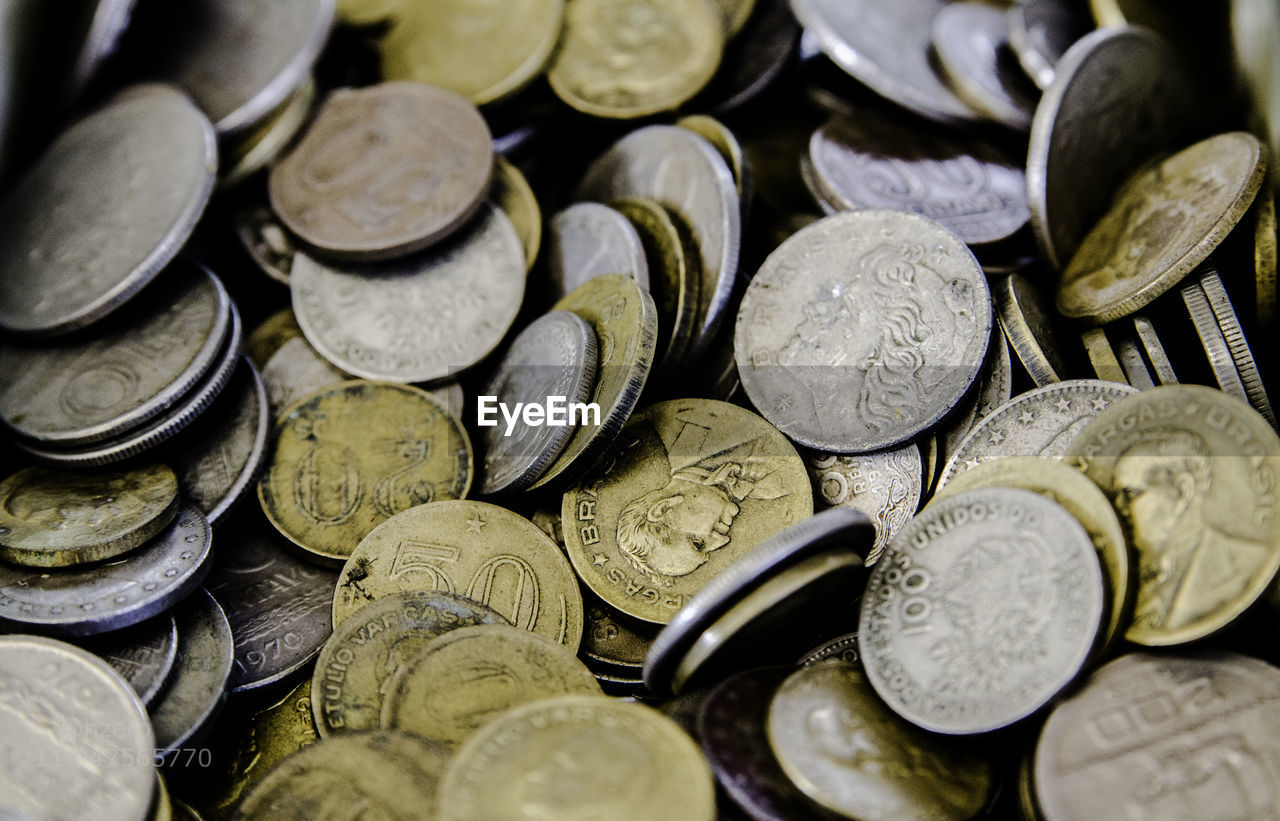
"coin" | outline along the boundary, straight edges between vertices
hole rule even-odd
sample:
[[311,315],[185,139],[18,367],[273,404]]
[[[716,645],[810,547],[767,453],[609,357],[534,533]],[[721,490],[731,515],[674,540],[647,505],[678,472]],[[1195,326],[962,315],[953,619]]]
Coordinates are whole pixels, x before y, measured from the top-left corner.
[[136,0],[98,0],[84,8],[70,11],[74,20],[72,24],[78,37],[79,46],[67,82],[66,101],[75,103],[103,67],[118,50],[122,37],[130,22]]
[[667,624],[701,587],[779,529],[812,515],[813,500],[803,462],[783,436],[756,415],[727,403],[698,399],[663,402],[637,412],[599,466],[563,496],[562,511],[567,552],[582,581],[606,603],[635,620],[651,624]]
[[1062,347],[1055,327],[1053,309],[1041,291],[1022,275],[1014,273],[1005,277],[993,288],[998,318],[1012,349],[1036,386],[1040,387],[1060,381],[1069,371],[1061,353]]
[[1140,390],[1145,390],[1155,387],[1155,377],[1148,369],[1137,341],[1133,336],[1121,333],[1116,345],[1116,354],[1120,362],[1126,378],[1129,383]]
[[1039,456],[1047,458],[1061,458],[1091,420],[1118,400],[1137,392],[1129,386],[1112,382],[1085,379],[1063,381],[1018,395],[979,422],[950,457],[938,484],[940,489],[955,475],[980,463],[1009,456]]
[[538,257],[542,239],[542,214],[536,197],[527,180],[520,169],[500,155],[494,155],[494,172],[490,190],[490,200],[508,216],[520,239],[524,250],[526,271],[531,270]]
[[[237,238],[251,258],[268,277],[286,286],[290,285],[290,273],[296,251],[294,242],[276,216],[267,205],[256,203],[236,209],[233,218]],[[265,357],[259,357],[251,346],[247,352],[260,368],[265,362]],[[286,310],[290,323],[297,326],[291,310]]]
[[1182,280],[1205,259],[1246,213],[1265,176],[1266,164],[1261,143],[1245,132],[1230,132],[1203,140],[1144,170],[1127,183],[1105,215],[1085,237],[1058,285],[1057,305],[1062,314],[1095,323],[1108,322],[1139,310]]
[[1111,497],[1137,555],[1138,588],[1133,621],[1125,637],[1135,643],[1153,646],[1176,644],[1201,638],[1227,625],[1255,601],[1271,583],[1280,565],[1280,533],[1270,513],[1276,501],[1274,477],[1280,439],[1264,419],[1245,403],[1202,385],[1163,386],[1127,398],[1101,413],[1076,439],[1068,454]]
[[842,662],[832,662],[794,670],[781,684],[767,706],[767,737],[781,769],[806,796],[843,817],[909,821],[923,818],[965,821],[978,815],[992,796],[994,780],[991,764],[970,750],[949,745],[902,720],[883,704],[855,666]]
[[649,269],[644,247],[635,228],[629,220],[613,208],[593,202],[582,202],[571,206],[552,217],[549,223],[549,242],[547,268],[552,293],[558,300],[593,277],[609,274],[621,274],[634,279],[645,290],[649,290]]
[[1008,12],[1009,43],[1024,70],[1040,89],[1047,90],[1052,83],[1056,72],[1056,66],[1069,47],[1089,30],[1089,20],[1075,5],[1067,0],[1030,0],[1011,5]]
[[1207,296],[1197,279],[1180,285],[1179,292],[1191,318],[1216,382],[1223,392],[1245,402],[1249,402],[1249,395],[1233,360],[1232,353]]
[[677,126],[692,131],[705,139],[721,156],[729,167],[735,181],[735,185],[744,213],[744,223],[746,220],[746,212],[752,200],[752,190],[750,168],[746,155],[736,136],[724,124],[712,117],[702,114],[685,115],[675,122]]
[[[1096,221],[1104,215],[1124,180],[1145,161],[1162,152],[1182,147],[1195,114],[1194,93],[1174,51],[1158,34],[1141,28],[1129,26],[1101,29],[1083,37],[1065,53],[1055,69],[1055,79],[1043,95],[1033,120],[1026,169],[1031,221],[1040,254],[1051,267],[1061,270],[1067,266]],[[1089,168],[1089,175],[1080,175],[1081,168]]]
[[715,73],[721,59],[725,37],[725,18],[712,0],[628,0],[623,4],[606,0],[568,0],[560,44],[546,74],[552,89],[563,102],[591,116],[630,119],[675,109],[699,92]]
[[279,762],[244,794],[235,818],[269,818],[298,821],[325,817],[354,808],[390,821],[430,818],[438,780],[448,758],[448,749],[407,733],[380,731],[348,734],[307,746]]
[[1036,90],[1022,73],[1010,48],[1007,10],[984,0],[964,0],[944,5],[933,17],[931,25],[931,43],[941,72],[952,90],[970,107],[992,121],[1018,131],[1029,130],[1037,99]]
[[144,705],[150,704],[166,685],[176,660],[178,640],[176,624],[172,615],[165,614],[134,626],[78,642],[80,646],[107,662],[130,686]]
[[[532,484],[562,451],[577,426],[592,424],[585,409],[576,422],[572,417],[574,405],[582,405],[591,395],[597,370],[598,344],[594,330],[584,319],[569,311],[553,311],[530,323],[516,338],[495,368],[481,395],[497,402],[497,408],[491,406],[493,426],[486,428],[481,437],[484,470],[481,492],[485,494],[520,491]],[[560,424],[535,425],[514,423],[499,416],[498,409],[535,405],[549,407],[553,396],[564,402],[567,418]]]
[[782,75],[790,62],[800,37],[800,29],[785,0],[758,0],[753,11],[741,29],[726,45],[719,69],[708,84],[690,104],[692,110],[710,111],[719,117],[735,111],[758,97]]
[[645,657],[652,643],[652,637],[637,631],[610,607],[588,592],[584,594],[585,624],[580,656],[598,677],[603,673],[612,673],[625,676],[634,681],[641,678]]
[[810,666],[832,659],[838,660],[851,664],[855,664],[859,661],[857,642],[857,633],[853,632],[839,636],[825,642],[807,652],[796,664],[800,666]]
[[[976,385],[971,390],[971,396],[962,403],[947,421],[945,433],[940,436],[936,435],[931,439],[937,443],[926,450],[925,469],[926,477],[936,479],[945,465],[937,463],[956,451],[960,444],[975,425],[1012,397],[1013,372],[1009,348],[1003,329],[995,322],[985,365]],[[934,485],[927,481],[923,484],[926,491]]]
[[[518,314],[525,287],[524,250],[508,217],[490,204],[482,204],[478,215],[467,229],[448,244],[399,260],[372,265],[330,264],[300,253],[296,256],[290,278],[294,311],[308,341],[333,364],[350,373],[367,378],[403,382],[439,381],[476,364],[496,348]],[[435,321],[423,324],[426,313]]]
[[262,370],[273,355],[288,341],[302,336],[302,332],[296,321],[291,308],[285,308],[271,315],[249,334],[244,343],[245,353],[258,369]]
[[0,254],[0,330],[37,337],[63,334],[97,322],[137,295],[173,259],[195,227],[211,195],[216,164],[215,138],[209,122],[182,93],[166,87],[146,84],[117,97],[64,131],[12,186],[0,203],[0,222],[6,226],[6,240]]
[[350,380],[351,376],[339,369],[319,354],[299,331],[299,335],[284,342],[263,366],[261,376],[267,393],[269,418],[274,421],[279,419],[299,400],[319,390]]
[[392,82],[361,89],[341,89],[328,96],[296,147],[272,169],[268,183],[271,206],[292,233],[332,257],[365,261],[389,259],[426,248],[458,230],[485,200],[493,165],[492,139],[487,125],[472,102],[448,90],[413,82]]
[[456,592],[499,612],[510,623],[576,650],[583,634],[583,606],[573,571],[563,554],[537,527],[523,517],[495,505],[472,501],[451,501],[419,506],[385,521],[361,540],[344,566],[333,597],[333,624],[341,625],[370,602],[403,590]]
[[218,185],[229,188],[240,185],[257,173],[275,162],[296,139],[311,116],[316,99],[316,82],[310,77],[278,108],[274,111],[254,130],[239,138],[223,154]]
[[1109,339],[1105,329],[1099,327],[1084,330],[1081,335],[1082,342],[1094,372],[1099,380],[1128,384],[1129,380]]
[[1277,297],[1277,222],[1275,197],[1272,186],[1266,186],[1256,199],[1254,255],[1255,272],[1256,324],[1262,327],[1272,326],[1276,315]]
[[866,210],[829,217],[803,229],[772,253],[748,286],[739,309],[734,348],[743,386],[756,408],[790,438],[810,448],[837,453],[864,453],[901,444],[937,423],[958,404],[981,369],[991,333],[992,309],[987,283],[971,252],[951,233],[925,217],[885,210]]
[[541,817],[578,821],[595,818],[629,821],[662,817],[676,807],[684,821],[712,821],[715,817],[714,783],[709,767],[695,744],[674,722],[648,707],[614,701],[600,696],[568,695],[540,701],[511,710],[473,735],[457,752],[441,780],[437,810],[442,821]]
[[1163,385],[1178,384],[1179,381],[1155,327],[1150,319],[1136,314],[1132,319],[1135,332],[1143,347],[1146,357],[1157,376],[1159,383]]
[[1071,818],[1116,818],[1120,812],[1143,813],[1152,818],[1208,818],[1227,812],[1243,817],[1264,818],[1274,813],[1274,785],[1280,772],[1274,755],[1277,687],[1280,680],[1275,668],[1257,659],[1221,652],[1179,657],[1136,652],[1116,659],[1092,675],[1083,688],[1052,711],[1041,733],[1034,758],[1034,782],[1037,799],[1047,821]]
[[352,381],[324,389],[299,402],[277,424],[267,470],[257,485],[259,500],[272,525],[313,559],[333,566],[343,561],[370,530],[395,514],[426,502],[465,497],[472,477],[472,452],[465,430],[435,399],[420,389],[394,384]]
[[591,672],[565,647],[517,628],[494,624],[456,629],[428,643],[389,681],[383,702],[380,721],[382,728],[404,730],[453,749],[504,712],[526,703],[568,694],[599,694],[600,688]]
[[0,624],[10,629],[66,636],[85,636],[125,628],[165,611],[196,588],[208,571],[211,554],[211,531],[203,515],[191,505],[183,504],[169,527],[142,547],[113,561],[84,568],[52,569],[43,573],[0,564]]
[[326,737],[347,731],[377,728],[383,699],[396,673],[414,658],[429,641],[453,629],[480,624],[500,624],[505,622],[502,616],[482,604],[450,593],[416,590],[389,593],[367,604],[339,624],[322,648],[311,683],[311,707],[319,736]]
[[816,507],[820,509],[844,507],[864,512],[876,527],[875,541],[865,561],[873,565],[894,535],[914,514],[919,505],[922,492],[922,464],[919,448],[913,443],[900,448],[864,455],[850,456],[822,453],[807,453],[805,460],[814,490]]
[[200,740],[216,718],[223,705],[226,687],[233,663],[233,640],[229,623],[221,607],[205,590],[198,590],[175,611],[179,635],[178,658],[171,680],[157,700],[150,705],[149,711],[155,734],[155,758],[171,757]]
[[858,631],[862,661],[872,686],[894,712],[926,730],[951,734],[981,733],[1004,727],[1028,717],[1057,695],[1077,674],[1093,649],[1104,607],[1104,583],[1094,546],[1084,528],[1061,505],[1029,491],[1007,488],[971,490],[931,504],[898,535],[872,571],[863,597]]
[[1268,422],[1275,429],[1277,421],[1251,349],[1240,321],[1221,278],[1211,263],[1203,269],[1198,278],[1198,283],[1205,295],[1230,352],[1231,357],[1245,391],[1247,400]]
[[0,772],[0,791],[8,818],[78,818],[87,813],[101,819],[146,819],[156,782],[152,759],[154,738],[143,707],[126,682],[106,663],[87,652],[59,641],[31,636],[0,636],[0,696],[5,703],[22,707],[0,711],[0,752],[8,763]]
[[173,521],[178,509],[178,483],[173,471],[165,465],[151,464],[124,471],[84,474],[29,467],[0,482],[0,558],[25,567],[63,567],[100,561],[129,552],[164,530]]

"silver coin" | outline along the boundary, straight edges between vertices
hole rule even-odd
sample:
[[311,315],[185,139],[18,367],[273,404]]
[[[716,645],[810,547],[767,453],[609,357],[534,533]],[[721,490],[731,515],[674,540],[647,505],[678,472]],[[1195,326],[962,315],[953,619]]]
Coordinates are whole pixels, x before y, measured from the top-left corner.
[[368,379],[398,382],[423,382],[440,380],[476,364],[495,349],[515,319],[521,305],[526,280],[523,247],[508,216],[485,202],[472,226],[446,244],[404,259],[367,266],[326,264],[299,252],[290,275],[294,311],[307,340],[327,359],[346,372]]
[[836,637],[827,641],[807,652],[796,662],[797,666],[812,666],[832,659],[856,665],[859,660],[857,642],[857,633],[853,632]]
[[877,0],[791,0],[792,10],[804,28],[815,36],[821,49],[842,69],[880,95],[927,118],[949,123],[970,123],[979,119],[978,115],[945,85],[934,70],[929,59],[932,18],[947,4],[942,0],[897,0],[887,3]]
[[0,700],[7,708],[0,711],[0,757],[7,763],[0,770],[0,816],[18,819],[65,819],[92,818],[104,821],[141,821],[148,817],[156,779],[152,761],[154,738],[143,707],[126,682],[102,660],[79,648],[54,640],[31,636],[4,636],[0,638]]
[[331,606],[338,573],[306,562],[284,547],[268,524],[253,510],[231,522],[229,530],[219,531],[219,548],[215,565],[206,580],[205,588],[221,605],[229,621],[234,642],[234,662],[228,683],[229,692],[240,693],[268,686],[291,675],[314,659],[331,633]]
[[0,625],[12,629],[66,636],[87,636],[128,627],[164,611],[196,589],[208,571],[211,557],[211,530],[203,515],[194,507],[185,503],[168,529],[143,546],[116,560],[81,569],[35,570],[0,565]]
[[861,511],[868,516],[876,527],[875,542],[865,562],[869,565],[876,561],[898,530],[908,522],[917,510],[921,498],[923,469],[919,448],[913,443],[900,448],[865,455],[843,456],[832,454],[806,454],[805,461],[815,491],[815,508],[819,510],[837,507],[845,507]]
[[814,183],[833,209],[891,208],[934,219],[972,246],[1004,241],[1022,229],[1029,221],[1025,177],[1019,163],[1012,161],[990,146],[974,138],[925,132],[897,117],[869,113],[865,116],[838,117],[812,134],[807,155]]
[[166,684],[175,664],[178,641],[176,623],[171,615],[165,614],[137,625],[78,642],[80,646],[106,661],[132,688],[144,705],[151,703]]
[[1193,280],[1182,285],[1178,290],[1189,314],[1215,380],[1222,391],[1247,403],[1250,398],[1232,357],[1232,352],[1222,331],[1208,298],[1198,280]]
[[773,251],[749,285],[741,303],[735,333],[735,355],[743,387],[760,413],[790,438],[810,448],[835,453],[866,453],[898,445],[935,425],[961,401],[982,368],[992,326],[991,299],[986,280],[971,252],[950,232],[928,219],[896,211],[866,210],[825,218],[801,230]]
[[1047,458],[1062,458],[1075,439],[1090,421],[1114,402],[1137,391],[1130,386],[1108,381],[1084,379],[1062,381],[1018,395],[979,421],[949,459],[939,480],[940,488],[956,473],[983,462],[1008,456],[1039,456]]
[[211,195],[216,164],[216,143],[208,120],[178,90],[151,84],[130,90],[64,131],[0,202],[0,224],[5,225],[5,240],[0,249],[0,330],[29,335],[57,335],[97,322],[139,293],[175,256],[196,225]]
[[290,275],[296,250],[293,240],[270,208],[262,204],[256,203],[240,207],[233,215],[233,219],[236,235],[249,256],[268,277],[286,286],[290,285]]
[[1178,378],[1162,342],[1154,326],[1149,318],[1135,314],[1132,318],[1134,331],[1142,346],[1147,360],[1155,374],[1156,378],[1161,385],[1179,384]]
[[728,308],[737,276],[742,225],[741,204],[731,169],[718,152],[703,138],[679,126],[654,125],[635,130],[616,143],[590,166],[576,193],[577,199],[608,203],[626,197],[643,197],[655,200],[682,217],[695,236],[701,255],[698,326],[685,359],[691,363],[700,360],[710,347]]
[[[599,342],[591,325],[577,315],[567,311],[553,311],[534,321],[517,336],[491,376],[482,393],[486,397],[495,397],[499,407],[517,408],[521,402],[548,405],[551,397],[559,397],[565,405],[561,412],[567,415],[573,404],[588,402],[595,384]],[[533,483],[557,457],[574,431],[576,424],[566,417],[560,425],[532,425],[520,422],[510,425],[493,407],[493,427],[485,427],[481,436],[484,469],[481,493],[488,494],[523,490]]]
[[175,613],[179,637],[178,658],[171,681],[158,699],[148,709],[155,735],[156,757],[168,756],[193,745],[211,725],[222,706],[233,662],[233,639],[229,622],[218,602],[202,588],[185,600]]
[[83,445],[122,434],[163,413],[205,376],[223,349],[229,332],[232,304],[222,284],[209,272],[179,261],[145,297],[138,310],[114,320],[88,336],[41,345],[0,341],[0,418],[22,440],[51,445]]
[[145,25],[152,36],[147,41],[146,70],[150,76],[162,78],[186,89],[209,117],[221,137],[248,129],[276,109],[306,81],[327,39],[334,16],[334,0],[189,0],[180,4],[147,7],[148,15],[139,14],[138,25]]
[[1049,297],[1018,272],[1006,277],[993,289],[998,319],[1011,348],[1036,386],[1041,387],[1061,380],[1069,371],[1061,355],[1062,345],[1055,327],[1055,312]]
[[1122,330],[1117,333],[1117,339],[1115,345],[1115,354],[1123,371],[1128,384],[1140,390],[1149,390],[1156,386],[1155,378],[1148,368],[1143,356],[1137,339],[1131,334]]
[[1052,84],[1057,64],[1070,46],[1091,29],[1091,22],[1087,15],[1073,0],[1026,0],[1012,5],[1008,10],[1009,42],[1023,69],[1039,88],[1045,90]]
[[941,72],[957,95],[971,107],[992,121],[1018,131],[1029,130],[1036,102],[1037,89],[1027,80],[1009,46],[1006,10],[982,0],[962,0],[945,5],[934,17],[932,23],[932,44]]
[[299,336],[288,340],[273,354],[263,367],[261,375],[266,387],[271,420],[279,420],[288,408],[301,398],[320,389],[352,378],[320,355],[304,337]]
[[1118,658],[1095,672],[1078,692],[1055,707],[1041,731],[1034,758],[1034,790],[1045,821],[1086,818],[1208,819],[1213,818],[1276,819],[1277,786],[1280,782],[1280,709],[1280,671],[1263,661],[1234,653],[1212,652],[1181,656],[1134,653]]
[[1064,269],[1086,235],[1106,211],[1123,181],[1147,160],[1161,152],[1182,147],[1195,113],[1195,95],[1172,48],[1158,35],[1146,29],[1124,26],[1102,28],[1083,37],[1068,50],[1058,65],[1052,85],[1045,92],[1033,118],[1026,169],[1031,222],[1042,257],[1054,268]]
[[1209,303],[1226,342],[1232,359],[1246,393],[1247,400],[1275,429],[1277,421],[1264,384],[1258,371],[1258,367],[1242,326],[1222,280],[1211,262],[1200,274],[1199,283]]
[[896,713],[926,730],[954,734],[980,733],[1002,728],[1029,716],[1058,694],[1079,672],[1093,646],[1102,619],[1105,593],[1102,572],[1092,541],[1077,520],[1057,503],[1026,490],[1001,488],[967,491],[931,504],[899,533],[872,572],[863,597],[858,632],[863,665],[875,690]]
[[74,103],[103,66],[116,51],[131,18],[137,0],[95,0],[87,10],[92,14],[85,14],[83,22],[86,26],[69,75],[67,100]]
[[647,290],[650,286],[648,264],[640,237],[631,222],[612,208],[593,201],[575,204],[553,216],[549,223],[547,269],[551,284],[551,296],[558,300],[590,278],[608,274],[621,274],[630,277]]
[[956,450],[975,424],[1012,398],[1013,369],[1009,348],[1002,329],[998,325],[993,328],[992,337],[983,371],[972,393],[947,422],[938,442],[943,458]]

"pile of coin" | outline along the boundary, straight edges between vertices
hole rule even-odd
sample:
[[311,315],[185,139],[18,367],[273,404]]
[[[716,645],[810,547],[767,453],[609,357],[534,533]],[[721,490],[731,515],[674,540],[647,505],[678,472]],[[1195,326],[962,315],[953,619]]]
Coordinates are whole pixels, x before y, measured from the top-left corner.
[[[0,818],[313,818],[339,814],[411,819],[1096,819],[1280,817],[1275,621],[1280,603],[1280,437],[1268,393],[1277,302],[1276,187],[1267,165],[1280,133],[1280,11],[1268,0],[1202,4],[1101,0],[293,0],[95,1],[27,35],[66,55],[42,152],[7,162],[0,204],[0,702]],[[2,126],[30,94],[0,95]]]

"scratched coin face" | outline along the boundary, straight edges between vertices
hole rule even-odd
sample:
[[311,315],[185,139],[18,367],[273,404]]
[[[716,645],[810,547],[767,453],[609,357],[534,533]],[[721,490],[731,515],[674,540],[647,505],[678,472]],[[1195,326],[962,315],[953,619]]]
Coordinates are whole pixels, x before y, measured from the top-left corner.
[[650,287],[649,266],[641,239],[632,223],[618,211],[603,204],[587,202],[573,205],[552,217],[549,223],[548,273],[554,295],[559,299],[589,279],[606,274],[622,274],[630,277],[646,290]]
[[861,511],[874,523],[876,531],[875,543],[866,559],[867,564],[874,563],[899,529],[909,521],[919,505],[922,489],[922,462],[919,449],[914,443],[903,447],[871,454],[852,456],[818,453],[807,454],[805,460],[813,486],[817,509],[845,507]]
[[171,615],[165,614],[129,628],[110,632],[101,636],[79,640],[77,644],[107,662],[132,688],[144,705],[150,704],[162,690],[167,683],[176,661],[178,639],[175,620]]

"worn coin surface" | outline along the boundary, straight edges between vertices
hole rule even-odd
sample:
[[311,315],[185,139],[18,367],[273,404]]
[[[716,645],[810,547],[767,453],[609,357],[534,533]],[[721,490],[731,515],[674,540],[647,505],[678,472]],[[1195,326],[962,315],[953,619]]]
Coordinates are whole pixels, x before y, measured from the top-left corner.
[[584,605],[586,610],[584,632],[580,655],[585,663],[599,676],[604,672],[624,675],[634,680],[640,678],[645,657],[652,642],[652,636],[638,631],[611,608],[587,591],[584,595]]
[[777,430],[751,412],[723,402],[693,399],[663,402],[644,409],[633,417],[599,467],[563,495],[562,512],[567,553],[582,580],[601,600],[630,617],[651,624],[667,624],[690,598],[729,565],[779,530],[812,514],[813,499],[805,466],[792,445]]
[[176,624],[172,615],[165,614],[129,628],[78,641],[78,645],[107,662],[132,688],[144,705],[149,704],[165,686],[176,661],[178,640]]
[[198,590],[175,611],[179,637],[178,656],[171,679],[161,694],[148,708],[155,734],[156,758],[174,754],[200,738],[216,718],[225,700],[227,682],[233,668],[233,637],[228,619],[215,599],[204,590]]
[[473,735],[457,752],[441,780],[437,810],[441,821],[469,821],[480,818],[502,821],[537,817],[576,821],[607,818],[616,821],[643,821],[668,814],[676,807],[684,821],[711,821],[716,817],[713,775],[697,746],[676,723],[651,708],[598,696],[570,695],[540,701],[511,710]]
[[174,258],[196,225],[212,192],[216,160],[215,136],[208,120],[183,94],[166,86],[148,85],[131,89],[65,130],[0,200],[0,223],[5,225],[6,240],[0,254],[0,329],[13,333],[44,336],[68,332],[96,322],[132,298]]
[[51,569],[45,572],[0,564],[0,624],[11,629],[67,636],[86,636],[127,627],[166,610],[196,588],[209,570],[211,555],[211,531],[205,518],[195,507],[184,503],[168,528],[135,551],[105,563],[83,568]]
[[536,633],[576,651],[583,631],[583,604],[572,569],[561,550],[529,520],[496,505],[460,500],[417,506],[381,524],[360,541],[343,567],[332,602],[333,623],[339,626],[369,602],[400,591],[438,590],[462,595],[496,611],[515,626]]
[[870,210],[830,216],[801,230],[771,254],[744,293],[735,330],[735,355],[743,386],[756,408],[789,437],[808,447],[835,453],[864,453],[898,445],[937,423],[963,398],[982,367],[991,332],[992,308],[986,279],[969,249],[952,234],[931,220],[903,212]]
[[485,494],[520,491],[533,483],[562,451],[577,426],[592,424],[585,411],[576,420],[571,418],[574,405],[585,403],[590,397],[596,379],[598,348],[595,332],[585,320],[570,311],[553,311],[534,321],[519,334],[495,369],[481,395],[496,398],[499,407],[515,408],[528,403],[547,406],[553,396],[566,403],[564,424],[535,425],[510,421],[491,408],[494,425],[483,430],[481,441],[483,449],[483,479],[480,490]]
[[153,763],[154,736],[141,702],[125,681],[108,664],[88,652],[62,642],[33,636],[16,635],[0,637],[0,699],[11,708],[0,711],[0,752],[8,763],[0,772],[0,794],[6,816],[14,819],[91,817],[140,821],[148,816],[156,781]]
[[854,664],[858,662],[857,631],[835,637],[810,650],[795,663],[800,666],[810,666],[832,659]]
[[914,443],[902,447],[870,454],[850,456],[822,453],[808,453],[805,459],[815,496],[815,506],[819,509],[846,507],[864,512],[876,527],[875,543],[866,558],[867,565],[874,563],[897,532],[917,511],[922,493],[922,463],[919,449]]
[[[235,210],[233,218],[236,235],[248,255],[268,277],[286,286],[290,285],[290,274],[296,250],[295,243],[273,211],[266,205],[256,201]],[[255,364],[260,366],[264,363],[255,356]]]
[[1221,277],[1213,266],[1207,266],[1199,275],[1198,284],[1203,291],[1227,345],[1234,366],[1244,389],[1247,401],[1264,417],[1274,429],[1277,425],[1277,420],[1244,330]]
[[477,363],[497,347],[519,312],[525,285],[524,249],[508,217],[494,206],[482,203],[479,214],[463,233],[446,244],[399,260],[372,265],[330,264],[300,252],[295,258],[291,276],[292,306],[308,341],[331,362],[347,372],[367,378],[403,382],[436,382]]
[[1255,229],[1254,246],[1256,321],[1257,326],[1267,327],[1273,324],[1277,308],[1277,286],[1278,250],[1276,198],[1273,190],[1264,187],[1255,200]]
[[634,279],[645,291],[650,288],[649,266],[639,234],[629,219],[611,207],[593,202],[575,204],[553,216],[549,222],[547,269],[554,297],[561,298],[591,278],[607,274],[621,274]]
[[492,138],[485,120],[470,101],[446,89],[409,82],[391,82],[361,89],[340,89],[329,96],[295,149],[272,168],[268,185],[272,207],[292,233],[330,256],[358,260],[377,260],[400,256],[436,243],[462,226],[484,201],[493,167]]
[[782,770],[803,793],[822,806],[848,818],[876,818],[885,821],[912,821],[919,819],[965,821],[978,815],[990,799],[995,781],[990,763],[971,751],[954,747],[897,717],[879,698],[855,665],[843,662],[830,662],[797,669],[781,683],[768,705],[766,724],[768,741]]
[[1134,616],[1125,638],[1135,643],[1156,646],[1182,643],[1206,636],[1233,621],[1271,584],[1280,565],[1280,527],[1272,513],[1277,502],[1276,475],[1280,462],[1280,438],[1258,413],[1242,401],[1204,386],[1182,385],[1156,388],[1125,399],[1103,412],[1079,435],[1067,454],[1110,496],[1137,554],[1138,586]]
[[285,308],[270,315],[248,334],[244,342],[245,353],[257,368],[261,370],[275,353],[286,343],[292,339],[302,336],[302,332],[296,321],[291,308]]
[[951,734],[981,733],[1004,727],[1029,716],[1058,694],[1080,671],[1093,648],[1104,609],[1104,582],[1094,545],[1079,522],[1058,503],[1022,489],[990,488],[968,491],[931,504],[900,532],[872,571],[863,599],[858,632],[862,663],[875,690],[896,713],[924,729]]
[[0,559],[28,567],[61,567],[98,561],[127,553],[163,531],[173,521],[178,509],[178,481],[172,470],[165,465],[151,464],[127,470],[102,473],[73,473],[31,466],[0,482]]
[[526,271],[531,270],[538,257],[542,239],[542,215],[538,201],[526,178],[519,168],[500,155],[495,155],[493,178],[489,194],[491,202],[504,212],[512,222],[524,250]]
[[1149,318],[1139,315],[1134,315],[1132,321],[1135,333],[1142,346],[1146,359],[1161,385],[1178,384],[1179,380],[1156,327]]
[[1123,384],[1129,384],[1128,377],[1105,329],[1101,327],[1087,328],[1081,334],[1081,339],[1092,370],[1098,379]]
[[1144,170],[1127,182],[1109,209],[1083,239],[1058,285],[1057,306],[1064,315],[1100,324],[1120,318],[1142,308],[1182,280],[1207,257],[1246,214],[1265,177],[1266,161],[1260,141],[1245,132],[1230,132],[1205,139]]
[[998,318],[1013,351],[1036,386],[1040,387],[1060,381],[1069,371],[1062,355],[1063,345],[1056,330],[1052,307],[1042,290],[1020,274],[1014,273],[1007,276],[993,288]]
[[[970,395],[947,420],[945,432],[932,438],[936,446],[922,447],[925,478],[936,479],[945,465],[936,463],[956,451],[962,441],[977,423],[1012,398],[1013,369],[1008,343],[1002,328],[995,322],[984,369]],[[927,490],[935,486],[926,480],[923,487]]]
[[1009,32],[1006,9],[984,0],[963,0],[946,4],[934,15],[931,26],[931,43],[942,74],[952,90],[967,104],[990,120],[1018,131],[1026,131],[1030,127],[1037,97],[1034,86],[1027,81],[1009,46]]
[[311,706],[317,730],[322,738],[345,731],[377,728],[383,699],[396,673],[417,656],[429,641],[453,629],[480,624],[504,624],[507,620],[487,606],[453,593],[416,590],[389,593],[369,603],[338,624],[322,648],[311,682]]
[[351,375],[337,368],[314,349],[299,330],[299,335],[287,340],[271,356],[262,367],[261,376],[267,393],[269,417],[273,422],[280,419],[297,401],[317,391],[351,379]]
[[258,498],[271,523],[287,538],[322,563],[339,564],[370,530],[395,514],[423,503],[465,497],[472,480],[472,446],[459,423],[427,392],[409,386],[353,381],[322,390],[299,402],[276,426],[268,467],[258,484]]
[[1232,352],[1207,296],[1197,277],[1179,286],[1179,294],[1187,310],[1215,380],[1223,392],[1245,402],[1249,402],[1249,396],[1232,356]]
[[1047,90],[1053,81],[1057,64],[1070,46],[1090,30],[1090,21],[1078,6],[1068,0],[1028,0],[1011,5],[1008,11],[1009,43],[1023,69],[1041,90]]
[[682,117],[675,122],[677,126],[692,131],[705,139],[721,156],[730,168],[743,209],[745,222],[753,196],[752,182],[749,163],[742,145],[732,131],[719,120],[704,114],[690,114]]

